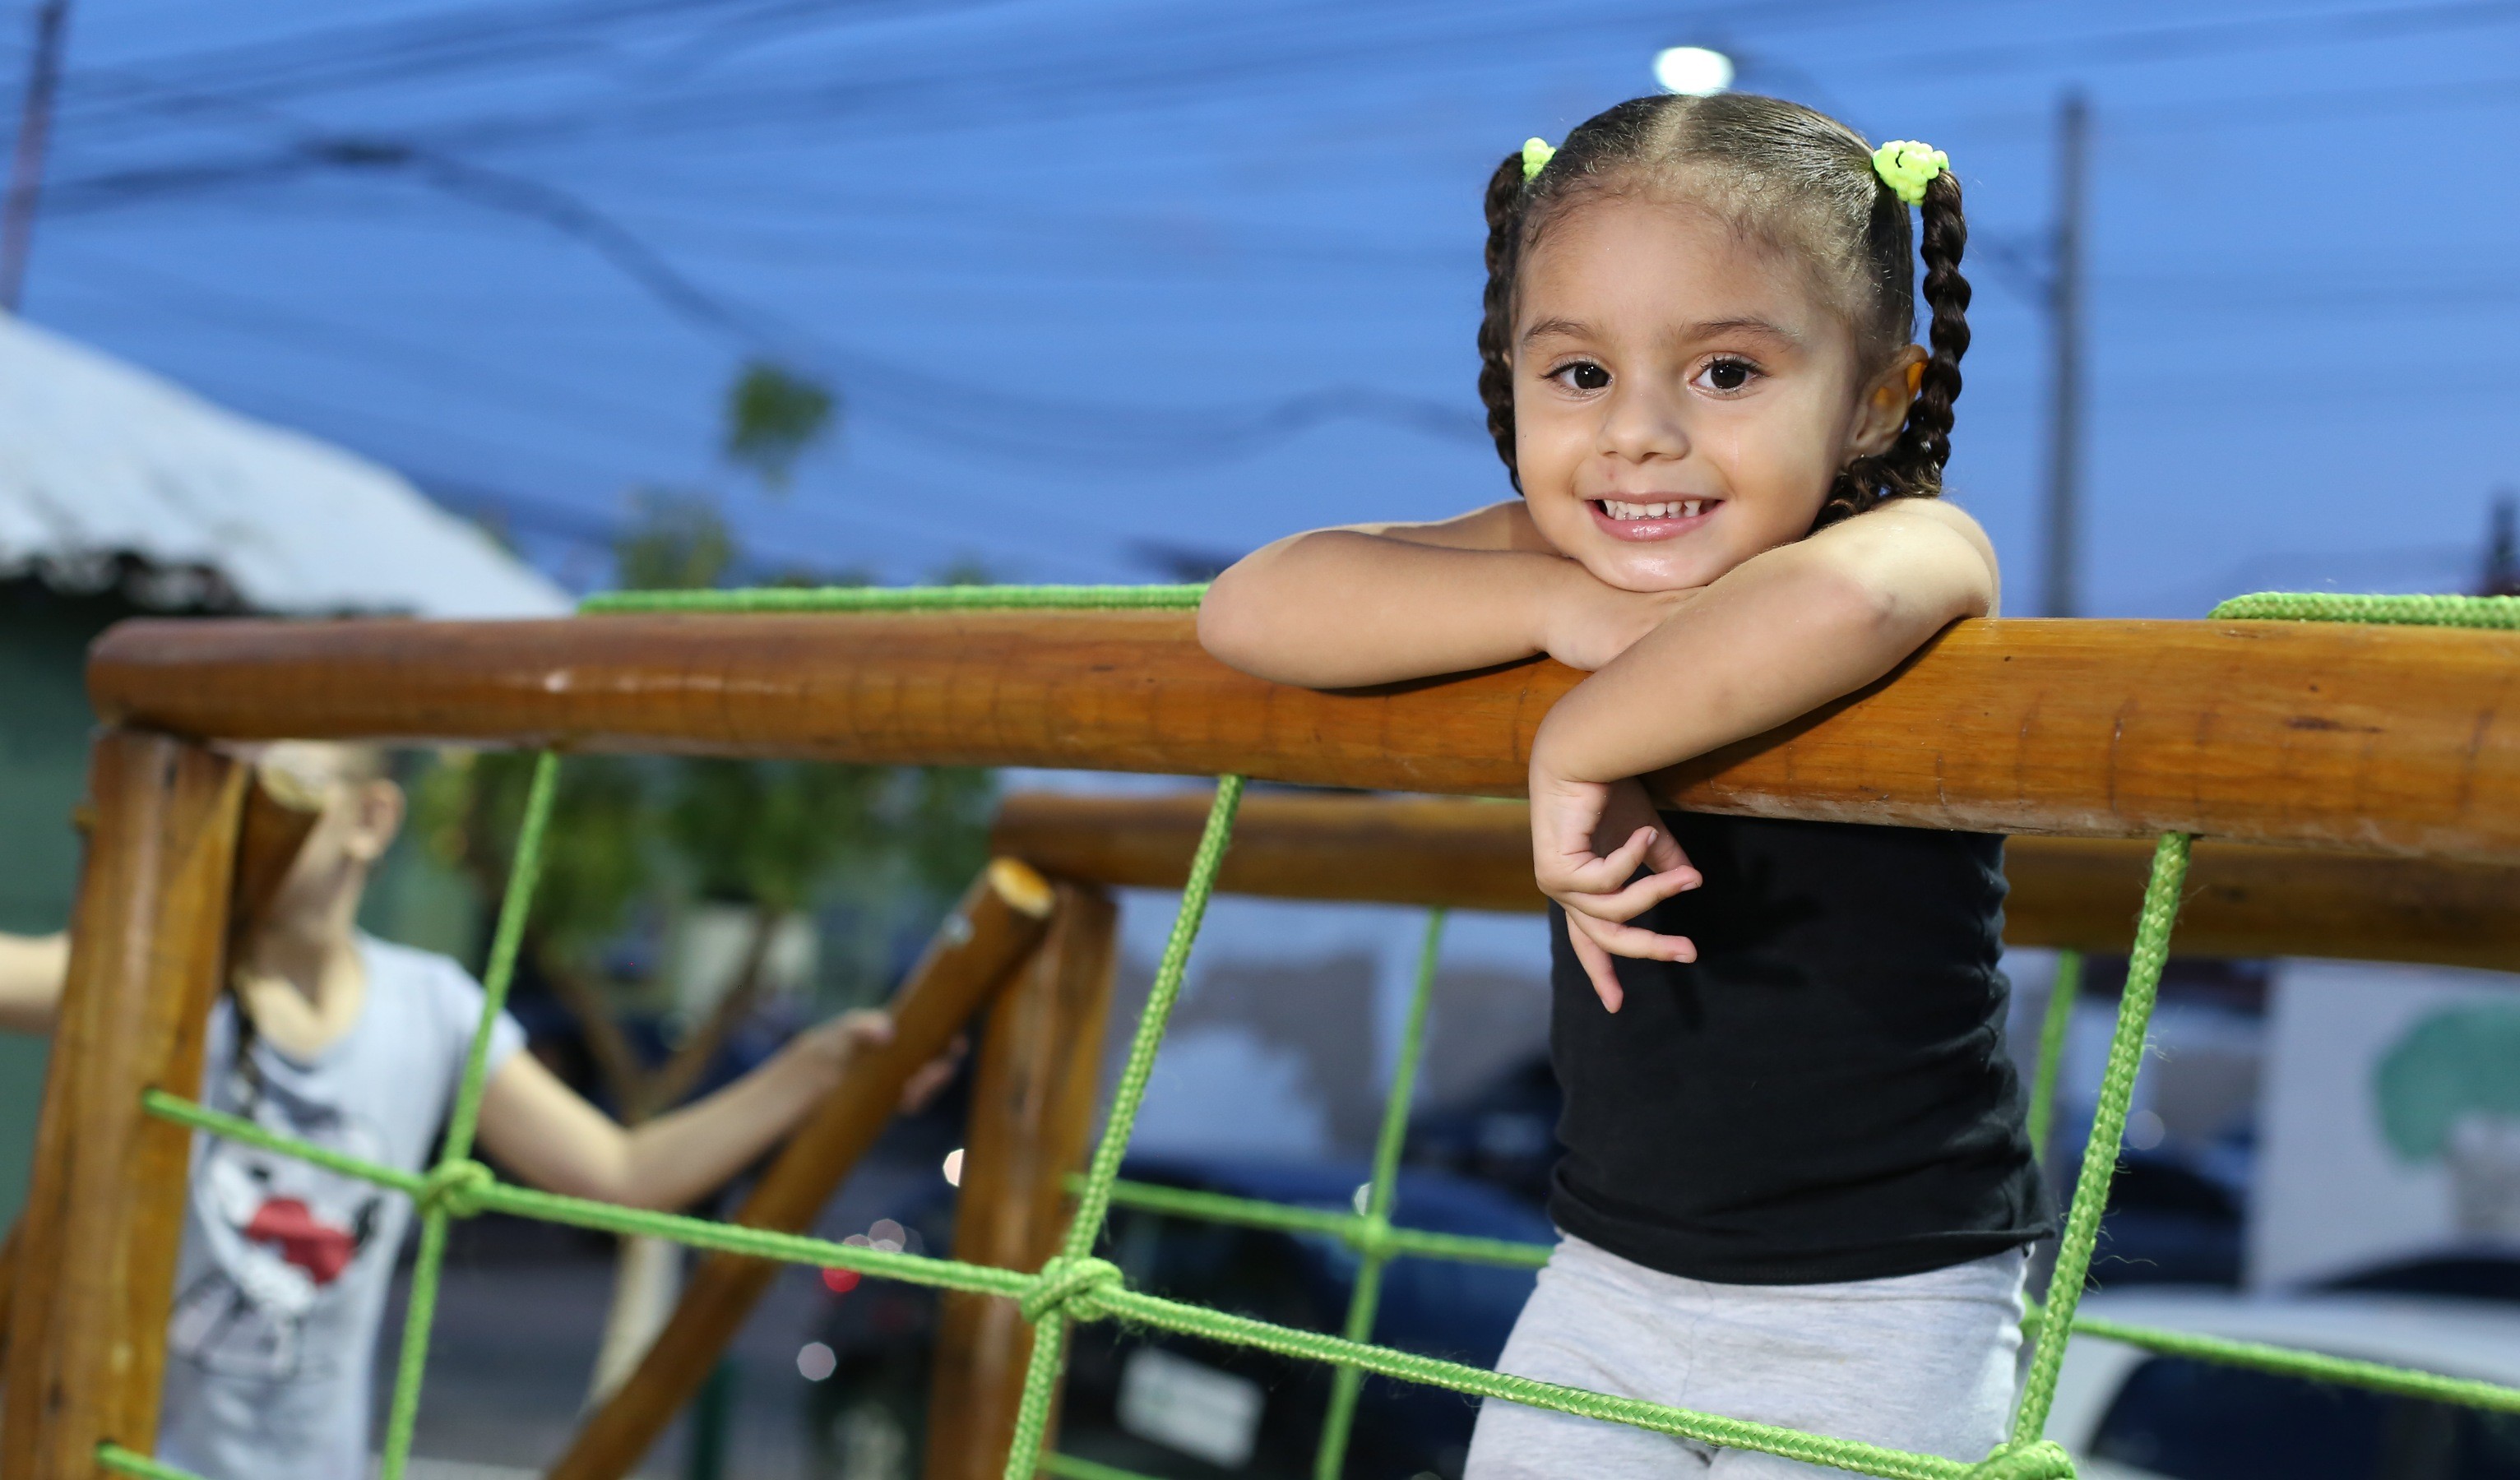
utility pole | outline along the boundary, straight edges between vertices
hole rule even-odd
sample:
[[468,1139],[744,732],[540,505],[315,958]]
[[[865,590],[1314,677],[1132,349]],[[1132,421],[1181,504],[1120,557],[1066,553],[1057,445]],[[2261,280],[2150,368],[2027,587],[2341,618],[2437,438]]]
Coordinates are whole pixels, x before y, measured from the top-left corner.
[[2043,614],[2053,618],[2076,615],[2079,607],[2080,478],[2082,428],[2082,314],[2088,107],[2080,91],[2069,91],[2059,100],[2057,203],[2048,292],[2051,336],[2051,371]]
[[2491,508],[2488,549],[2484,574],[2478,593],[2483,596],[2511,597],[2520,596],[2520,498],[2508,487],[2495,493]]
[[5,202],[0,202],[0,307],[14,316],[20,308],[58,81],[69,0],[42,0],[36,16],[35,35]]

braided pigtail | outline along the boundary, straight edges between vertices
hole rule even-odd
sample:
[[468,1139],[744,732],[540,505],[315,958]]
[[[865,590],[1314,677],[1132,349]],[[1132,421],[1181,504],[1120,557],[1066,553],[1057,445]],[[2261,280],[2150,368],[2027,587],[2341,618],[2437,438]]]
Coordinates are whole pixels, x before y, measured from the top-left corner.
[[1521,491],[1517,468],[1510,347],[1513,284],[1519,251],[1525,180],[1524,157],[1519,152],[1507,156],[1491,176],[1484,198],[1488,233],[1485,253],[1487,281],[1483,295],[1483,316],[1476,338],[1481,362],[1478,384],[1488,428],[1517,493]]
[[[1839,475],[1815,526],[1821,528],[1898,497],[1939,497],[1950,453],[1955,402],[1963,386],[1959,363],[1972,338],[1965,317],[1973,291],[1959,268],[1967,238],[1961,189],[1956,176],[1946,169],[1924,186],[1919,208],[1919,253],[1926,269],[1920,290],[1929,313],[1928,355],[1899,439],[1883,454],[1853,460]],[[1884,189],[1884,204],[1904,212]]]
[[1958,270],[1967,236],[1960,185],[1948,169],[1928,184],[1920,207],[1920,254],[1926,269],[1921,292],[1930,313],[1928,357],[1905,429],[1886,458],[1908,496],[1934,496],[1941,491],[1942,474],[1951,455],[1950,432],[1954,425],[1953,405],[1963,386],[1959,363],[1971,340],[1965,313],[1971,299],[1971,286]]

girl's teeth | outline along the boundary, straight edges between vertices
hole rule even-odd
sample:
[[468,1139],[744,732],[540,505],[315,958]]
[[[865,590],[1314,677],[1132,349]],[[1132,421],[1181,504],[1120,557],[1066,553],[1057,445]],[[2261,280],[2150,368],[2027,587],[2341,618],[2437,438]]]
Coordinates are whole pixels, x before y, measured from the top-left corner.
[[1606,511],[1614,519],[1627,520],[1680,516],[1694,518],[1701,511],[1703,500],[1691,500],[1647,504],[1640,504],[1609,500],[1602,501]]

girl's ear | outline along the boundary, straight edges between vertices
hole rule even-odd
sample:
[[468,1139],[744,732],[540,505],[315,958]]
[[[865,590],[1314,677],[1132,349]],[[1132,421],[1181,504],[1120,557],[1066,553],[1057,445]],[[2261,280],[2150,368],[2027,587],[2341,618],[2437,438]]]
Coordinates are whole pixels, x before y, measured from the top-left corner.
[[1864,391],[1859,405],[1851,442],[1851,455],[1868,457],[1884,454],[1898,438],[1920,385],[1927,356],[1924,347],[1912,343],[1904,346]]

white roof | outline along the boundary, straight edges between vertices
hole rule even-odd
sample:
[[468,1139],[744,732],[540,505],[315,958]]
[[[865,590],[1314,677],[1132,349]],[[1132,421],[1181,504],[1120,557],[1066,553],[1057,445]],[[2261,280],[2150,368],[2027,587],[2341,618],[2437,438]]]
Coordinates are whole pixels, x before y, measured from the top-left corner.
[[447,618],[559,614],[571,605],[562,589],[499,548],[485,533],[442,511],[392,471],[304,435],[243,418],[152,374],[0,313],[0,572],[97,570],[125,556],[161,570],[212,570],[248,607],[273,613],[393,612]]

